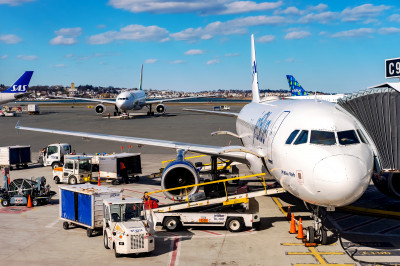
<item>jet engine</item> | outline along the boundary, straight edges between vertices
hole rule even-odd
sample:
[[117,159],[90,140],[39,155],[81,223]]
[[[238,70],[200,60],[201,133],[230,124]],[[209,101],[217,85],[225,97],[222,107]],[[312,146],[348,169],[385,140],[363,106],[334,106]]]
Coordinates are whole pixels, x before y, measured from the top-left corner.
[[[190,162],[185,160],[178,160],[180,159],[174,161],[167,165],[162,174],[161,179],[161,188],[166,189],[197,184],[199,183],[199,175],[197,170],[194,165]],[[183,199],[187,196],[184,188],[179,190],[175,190],[164,192],[165,195],[170,199]],[[193,187],[187,189],[187,195],[193,194],[199,191],[199,187]]]
[[105,111],[106,107],[102,104],[98,104],[95,108],[96,113],[101,114]]
[[165,105],[161,104],[158,104],[156,107],[156,112],[159,114],[164,114],[166,112],[166,108]]
[[393,198],[400,199],[400,173],[389,173],[379,174],[375,173],[372,177],[373,182],[374,184],[380,192]]

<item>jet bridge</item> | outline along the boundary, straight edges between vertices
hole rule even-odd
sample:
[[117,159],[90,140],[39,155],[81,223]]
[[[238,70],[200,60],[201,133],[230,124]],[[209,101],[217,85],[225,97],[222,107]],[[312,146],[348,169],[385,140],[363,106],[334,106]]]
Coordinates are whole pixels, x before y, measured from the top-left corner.
[[363,91],[346,96],[338,100],[338,108],[347,112],[354,116],[361,122],[362,126],[368,134],[367,139],[372,145],[375,156],[375,173],[372,177],[373,182],[378,189],[385,194],[395,198],[400,198],[400,82],[398,83],[385,83],[371,87]]

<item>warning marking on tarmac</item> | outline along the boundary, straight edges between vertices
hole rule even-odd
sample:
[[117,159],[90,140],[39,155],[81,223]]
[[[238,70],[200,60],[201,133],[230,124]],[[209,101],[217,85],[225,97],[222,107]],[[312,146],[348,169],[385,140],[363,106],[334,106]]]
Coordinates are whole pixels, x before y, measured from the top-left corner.
[[373,247],[375,248],[380,247],[378,248],[387,247],[394,247],[394,245],[392,243],[388,242],[359,242],[355,243],[351,242],[343,242],[343,246],[344,248],[359,247],[363,246],[364,247]]
[[0,213],[8,213],[19,214],[33,209],[31,208],[24,207],[20,207],[14,206],[16,207],[8,207],[2,208],[0,209]]
[[222,235],[222,234],[210,231],[204,230],[200,230],[200,231],[212,234],[217,235]]
[[[331,264],[326,261],[322,256],[323,255],[344,255],[344,252],[322,252],[318,251],[315,247],[307,247],[307,248],[309,252],[286,252],[286,255],[310,255],[319,263],[315,264],[293,264],[297,266],[302,265],[355,265],[353,264]],[[287,246],[290,243],[286,243]]]
[[171,251],[172,251],[170,255],[170,264],[168,265],[173,266],[178,265],[179,261],[180,249],[180,239],[181,238],[178,237],[174,238],[171,244]]

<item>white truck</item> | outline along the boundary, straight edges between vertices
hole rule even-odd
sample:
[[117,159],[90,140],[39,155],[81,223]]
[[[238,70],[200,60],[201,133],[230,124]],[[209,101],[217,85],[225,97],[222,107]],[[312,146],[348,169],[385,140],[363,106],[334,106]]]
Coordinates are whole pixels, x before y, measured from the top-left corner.
[[82,156],[75,155],[71,156],[65,156],[64,162],[63,166],[58,167],[53,169],[53,179],[56,184],[62,183],[66,183],[74,185],[78,183],[90,182],[93,177],[93,173],[97,177],[98,173],[96,172],[92,173],[92,164],[91,162],[92,158],[87,156]]
[[39,106],[36,104],[28,104],[27,110],[29,115],[36,115],[40,113]]
[[103,204],[104,213],[103,218],[103,234],[104,246],[107,250],[113,248],[115,257],[119,257],[123,254],[144,253],[151,253],[155,248],[155,241],[152,231],[153,226],[148,221],[142,199],[138,198],[121,199],[116,198],[104,199]]
[[64,159],[64,155],[70,154],[72,152],[71,149],[71,145],[66,143],[54,143],[56,144],[51,144],[46,147],[40,152],[39,157],[39,162],[43,164],[45,166],[52,166],[53,169],[63,165]]

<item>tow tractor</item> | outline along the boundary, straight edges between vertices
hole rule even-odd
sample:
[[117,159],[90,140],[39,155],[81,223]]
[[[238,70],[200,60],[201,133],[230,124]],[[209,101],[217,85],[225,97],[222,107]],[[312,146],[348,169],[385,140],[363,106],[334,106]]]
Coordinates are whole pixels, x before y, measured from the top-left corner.
[[56,184],[63,183],[68,183],[73,185],[79,183],[90,182],[91,180],[92,170],[91,157],[83,156],[73,156],[69,157],[64,157],[64,167],[58,167],[53,169],[53,178]]

